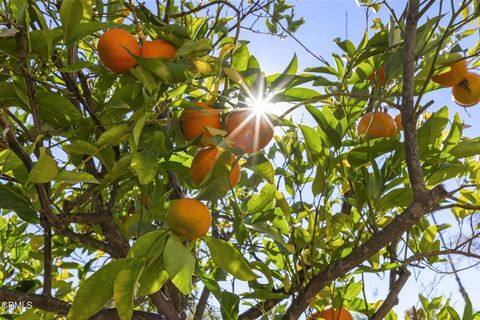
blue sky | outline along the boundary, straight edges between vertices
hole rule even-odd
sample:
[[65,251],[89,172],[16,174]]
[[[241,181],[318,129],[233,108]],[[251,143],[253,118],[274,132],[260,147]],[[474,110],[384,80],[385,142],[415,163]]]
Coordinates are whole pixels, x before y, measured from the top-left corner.
[[[365,27],[365,10],[357,5],[354,0],[305,0],[293,2],[297,16],[305,18],[305,23],[295,35],[303,44],[316,54],[320,54],[332,64],[331,53],[340,51],[332,40],[338,37],[344,39],[348,29],[348,38],[356,44],[361,40]],[[268,74],[282,72],[295,52],[299,60],[299,69],[322,65],[319,61],[307,52],[294,40],[290,38],[282,39],[265,35],[256,34],[243,30],[241,34],[241,39],[250,41],[249,48],[251,53],[258,59],[263,70]],[[400,296],[400,304],[394,309],[401,314],[408,308],[414,305],[419,306],[418,293],[433,297],[440,295],[451,297],[456,310],[463,311],[463,301],[458,292],[458,287],[452,275],[445,275],[432,292],[428,290],[438,279],[433,272],[428,269],[418,269],[409,280]],[[426,96],[423,101],[436,100],[430,112],[446,105],[450,108],[450,118],[453,118],[454,113],[459,112],[464,122],[473,126],[463,132],[466,136],[474,137],[479,136],[479,128],[475,126],[476,120],[480,115],[480,105],[466,110],[453,103],[451,99],[450,89],[442,89]],[[480,290],[478,286],[478,276],[480,269],[477,267],[460,273],[462,281],[474,304],[474,308],[480,309]],[[371,301],[385,298],[388,282],[376,276],[368,276],[366,280],[367,297]],[[456,223],[450,212],[438,212],[435,217],[441,222]],[[378,17],[384,22],[388,22],[388,12],[383,9],[377,14],[370,10],[370,19]],[[395,1],[388,1],[400,16],[407,1]],[[302,118],[303,109],[297,113],[297,119]],[[466,48],[478,39],[474,39],[470,42],[464,44]],[[460,266],[466,265],[454,257]],[[348,23],[346,29],[346,13],[348,13]],[[394,110],[391,115],[398,114]],[[259,22],[259,28],[264,27]]]

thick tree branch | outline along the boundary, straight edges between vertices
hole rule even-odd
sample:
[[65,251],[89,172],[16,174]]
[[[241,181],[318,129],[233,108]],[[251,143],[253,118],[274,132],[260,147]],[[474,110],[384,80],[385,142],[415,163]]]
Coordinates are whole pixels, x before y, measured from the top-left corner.
[[43,248],[44,256],[44,270],[43,289],[42,294],[47,296],[51,296],[52,286],[52,264],[53,260],[52,255],[52,229],[45,215],[41,215],[41,224],[43,228],[43,238],[44,244]]
[[415,199],[424,199],[428,194],[424,181],[423,172],[421,166],[417,137],[416,123],[417,123],[414,107],[414,84],[415,62],[415,54],[418,10],[419,8],[419,0],[410,0],[408,4],[406,28],[405,32],[404,47],[403,75],[402,102],[400,110],[404,129],[404,144],[406,156],[406,160],[409,178]]
[[[57,314],[63,316],[67,315],[71,306],[70,304],[62,300],[50,297],[13,290],[11,290],[4,288],[0,288],[0,303],[5,302],[14,302],[26,304],[30,302],[32,307]],[[104,309],[90,318],[96,320],[118,320],[120,319],[116,310],[117,309]],[[134,310],[132,319],[139,320],[162,320],[169,319],[157,314],[141,311]]]
[[93,238],[87,235],[81,234],[76,233],[66,228],[64,229],[56,230],[57,234],[63,235],[76,242],[104,252],[115,258],[120,258],[125,257],[113,247],[107,243]]
[[202,320],[206,307],[210,293],[210,292],[207,287],[204,287],[200,296],[195,312],[193,320]]
[[398,296],[411,274],[406,268],[400,272],[397,280],[392,287],[386,298],[380,307],[370,319],[373,320],[381,320],[385,318],[385,317],[390,311],[394,306],[398,304]]
[[157,291],[156,293],[150,295],[150,297],[152,301],[155,305],[161,314],[164,314],[168,320],[180,320],[181,318],[178,314],[172,302],[167,300],[166,298],[161,291]]

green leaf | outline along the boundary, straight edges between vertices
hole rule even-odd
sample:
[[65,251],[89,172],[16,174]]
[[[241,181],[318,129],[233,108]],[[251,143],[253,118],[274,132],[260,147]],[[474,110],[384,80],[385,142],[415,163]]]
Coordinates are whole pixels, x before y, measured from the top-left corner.
[[348,162],[354,167],[363,165],[367,164],[376,158],[383,154],[397,150],[403,146],[397,139],[393,138],[381,138],[368,141],[366,144],[362,145],[351,150],[348,155]]
[[323,192],[323,191],[325,184],[325,174],[323,168],[319,167],[317,167],[316,175],[312,184],[312,191],[313,195],[317,195]]
[[129,126],[126,124],[121,124],[107,130],[99,137],[97,142],[96,145],[100,147],[102,146],[111,145],[116,145],[124,141],[128,138],[129,132]]
[[57,93],[42,91],[37,91],[36,96],[38,104],[40,117],[46,122],[51,124],[57,127],[63,127],[70,125],[74,123],[78,123],[83,117],[80,111],[65,97]]
[[236,50],[232,57],[232,68],[240,72],[246,71],[248,67],[248,63],[250,56],[250,54],[248,48],[246,44],[242,44],[240,48]]
[[73,184],[82,183],[89,183],[98,184],[99,182],[94,176],[86,172],[78,172],[64,171],[60,171],[56,176],[54,180],[57,181],[61,181]]
[[251,281],[256,280],[257,276],[252,270],[247,261],[243,256],[242,253],[231,244],[224,241],[224,240],[212,238],[206,238],[205,241],[210,251],[212,258],[213,262],[218,266],[224,269],[228,272],[233,275],[240,280],[247,281]]
[[64,31],[64,35],[65,43],[70,38],[72,33],[75,28],[77,28],[81,21],[83,16],[83,6],[81,0],[63,0],[61,7],[59,12]]
[[141,274],[145,266],[145,261],[141,259],[136,259],[130,263],[119,272],[115,280],[114,285],[114,300],[117,312],[121,320],[128,320],[132,319],[133,311],[133,305],[135,294],[136,287]]
[[295,77],[298,67],[298,60],[296,55],[295,53],[292,59],[287,67],[280,76],[273,81],[270,86],[272,91],[273,92],[281,90],[289,85]]
[[184,81],[186,78],[187,65],[181,61],[176,62],[168,61],[163,61],[160,59],[155,59],[143,58],[139,56],[133,55],[138,64],[155,75],[156,76],[167,83],[178,83]]
[[0,206],[3,210],[8,209],[13,211],[23,220],[27,222],[35,224],[39,222],[38,217],[32,207],[30,200],[24,196],[21,190],[16,186],[12,184],[9,183],[0,185]]
[[274,180],[275,170],[271,161],[262,154],[257,154],[248,158],[247,163],[242,166],[247,167],[266,180],[268,183],[273,184]]
[[171,234],[167,241],[163,255],[165,269],[176,287],[184,294],[189,294],[192,289],[192,277],[195,264],[195,258],[191,252],[183,245],[176,235]]
[[131,162],[133,156],[129,154],[124,156],[119,160],[114,163],[112,169],[105,175],[104,179],[98,188],[100,189],[127,173],[129,170]]
[[72,320],[85,319],[93,315],[102,309],[109,300],[113,297],[114,291],[114,283],[117,276],[122,269],[131,262],[131,259],[120,259],[111,262],[103,266],[82,283],[80,285],[68,314],[67,320]]
[[307,105],[306,108],[316,121],[319,125],[321,129],[326,135],[328,139],[323,139],[324,145],[329,147],[332,143],[337,150],[342,146],[342,137],[336,129],[339,125],[339,123],[328,106],[323,107],[321,110],[318,108],[311,105]]
[[461,119],[459,113],[456,113],[451,127],[448,135],[445,140],[444,139],[443,146],[444,146],[443,151],[449,151],[459,143],[462,136],[463,128],[463,124]]
[[145,114],[137,120],[133,128],[133,136],[136,149],[139,145],[139,141],[144,127],[147,121],[151,115],[151,113],[147,113]]
[[58,173],[58,169],[57,162],[50,156],[46,153],[46,149],[42,146],[40,149],[40,154],[39,158],[37,162],[32,169],[28,177],[28,182],[39,183],[46,183],[52,181]]
[[439,168],[435,169],[428,179],[427,181],[428,185],[433,186],[455,177],[464,173],[467,169],[467,165],[463,164],[442,163]]
[[211,40],[206,38],[201,38],[203,39],[195,40],[186,40],[182,45],[177,51],[177,57],[179,57],[187,55],[203,55],[211,50],[212,46]]
[[340,38],[337,38],[333,40],[349,57],[351,57],[355,54],[356,50],[354,45],[351,41],[347,39],[343,41],[342,42]]
[[438,233],[436,224],[432,224],[425,230],[420,240],[419,247],[422,252],[426,252],[433,251],[436,249],[432,247],[434,243],[435,238]]
[[142,273],[139,280],[139,284],[138,295],[143,296],[152,294],[160,290],[168,279],[168,274],[165,270],[163,261],[163,257],[160,256],[147,266]]
[[149,259],[153,258],[156,259],[156,257],[160,256],[163,251],[165,244],[167,231],[160,229],[145,234],[138,238],[130,249],[127,257],[130,258],[145,256]]
[[472,320],[473,316],[473,309],[471,301],[469,297],[467,296],[465,296],[465,307],[464,307],[462,320]]
[[65,145],[63,146],[64,150],[70,153],[79,154],[91,155],[95,153],[97,149],[95,146],[90,143],[86,141],[80,140],[73,140],[69,145]]
[[284,91],[283,95],[288,98],[289,101],[303,101],[321,97],[322,95],[318,91],[308,88],[291,88]]
[[247,207],[247,212],[250,214],[260,212],[267,208],[271,204],[273,204],[275,198],[276,190],[275,185],[271,184],[265,184],[260,193],[252,196],[248,202]]
[[72,73],[80,71],[86,68],[88,68],[94,65],[95,64],[89,61],[79,61],[73,64],[69,65],[59,69],[60,72],[68,72]]
[[308,126],[304,125],[299,125],[305,140],[306,148],[311,160],[316,164],[320,164],[320,160],[324,157],[324,153],[322,147],[321,138],[319,134],[312,128]]
[[208,174],[205,178],[201,185],[202,189],[198,196],[199,199],[208,200],[215,200],[224,197],[229,190],[230,189],[229,180],[228,178],[230,173],[231,167],[231,152],[224,151],[216,161],[214,167]]
[[401,208],[406,207],[412,203],[413,199],[413,194],[411,188],[399,188],[391,191],[387,194],[380,197],[375,204],[375,208],[380,212],[385,212],[392,209],[396,207],[400,207]]
[[158,164],[158,157],[156,153],[150,150],[144,150],[135,153],[132,160],[131,165],[132,169],[134,170],[138,177],[139,181],[141,185],[146,185],[154,179],[157,172]]
[[459,315],[452,307],[448,306],[447,305],[447,309],[449,314],[452,318],[454,320],[461,320]]
[[419,151],[421,156],[427,154],[428,147],[433,144],[438,140],[436,139],[441,139],[442,132],[448,123],[448,107],[445,106],[440,109],[434,113],[432,115],[418,130],[417,136],[418,136]]
[[475,156],[476,155],[480,154],[480,139],[476,139],[468,140],[460,142],[454,147],[450,150],[450,153],[458,159]]
[[[119,26],[118,24],[114,23],[86,22],[88,23],[82,23],[75,25],[73,29],[70,32],[70,34],[64,45],[69,46],[74,42],[84,38],[86,36],[92,36],[96,32],[103,29],[107,29],[112,27]],[[77,0],[70,0],[75,1]]]
[[236,294],[228,292],[229,291],[223,291],[221,295],[221,300],[220,300],[222,319],[237,320],[238,318],[239,306],[240,298]]
[[348,301],[352,300],[358,296],[362,291],[363,286],[361,282],[354,282],[349,284],[345,294],[344,297],[344,299]]
[[44,38],[44,40],[47,46],[47,51],[48,57],[52,57],[52,39],[51,34],[45,19],[42,13],[36,6],[31,6],[34,10],[39,22],[41,26],[41,30]]

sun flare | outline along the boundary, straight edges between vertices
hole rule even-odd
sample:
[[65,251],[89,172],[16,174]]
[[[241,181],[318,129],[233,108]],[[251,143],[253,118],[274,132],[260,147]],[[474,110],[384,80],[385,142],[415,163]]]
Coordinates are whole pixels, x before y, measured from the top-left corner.
[[276,103],[272,102],[269,98],[259,97],[261,98],[251,99],[248,104],[248,105],[254,112],[254,113],[259,115],[264,114],[272,114],[278,116],[279,116],[287,109],[286,104],[282,103]]

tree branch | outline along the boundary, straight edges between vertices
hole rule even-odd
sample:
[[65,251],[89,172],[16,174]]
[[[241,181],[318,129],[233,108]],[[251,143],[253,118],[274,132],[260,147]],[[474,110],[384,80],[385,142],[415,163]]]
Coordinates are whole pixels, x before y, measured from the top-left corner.
[[206,286],[203,289],[196,308],[193,320],[202,320],[206,307],[210,293],[210,292]]
[[409,177],[415,199],[424,199],[428,194],[424,181],[423,173],[420,162],[419,150],[417,138],[416,122],[416,118],[414,110],[414,84],[415,62],[416,31],[419,6],[419,0],[410,0],[408,4],[404,46],[403,79],[401,113],[402,121],[404,128],[404,143],[406,156],[406,160]]
[[213,5],[225,5],[227,6],[234,11],[237,17],[235,39],[236,40],[239,38],[241,18],[241,14],[239,10],[234,4],[230,3],[230,1],[219,0],[215,0],[196,7],[191,10],[183,12],[173,15],[171,15],[171,18],[180,18],[191,14],[200,11]]
[[160,290],[155,293],[151,294],[150,297],[152,301],[155,305],[159,311],[161,313],[165,315],[168,320],[177,320],[181,319],[174,307],[173,303],[172,303],[166,299],[161,290]]
[[[62,300],[50,297],[3,288],[0,288],[0,302],[4,302],[31,303],[32,307],[57,314],[63,316],[67,315],[71,306],[70,304]],[[118,320],[120,319],[116,310],[117,309],[103,309],[91,318],[95,320]],[[164,320],[167,319],[160,315],[147,312],[134,310],[132,319],[139,320]]]
[[461,255],[467,257],[474,258],[480,260],[480,255],[469,252],[456,249],[447,249],[445,250],[437,251],[425,252],[417,253],[411,256],[405,260],[404,265],[406,265],[410,264],[415,261],[421,260],[426,258],[433,257],[441,255],[448,255],[452,254]]
[[66,228],[63,229],[57,230],[56,231],[57,234],[63,235],[76,242],[104,252],[115,258],[121,258],[125,256],[120,252],[110,245],[104,242],[93,238],[87,235],[81,234],[76,233]]
[[398,296],[411,274],[406,268],[400,272],[397,280],[394,284],[383,303],[380,307],[370,319],[373,320],[381,320],[385,318],[385,317],[390,311],[394,306],[398,304]]

